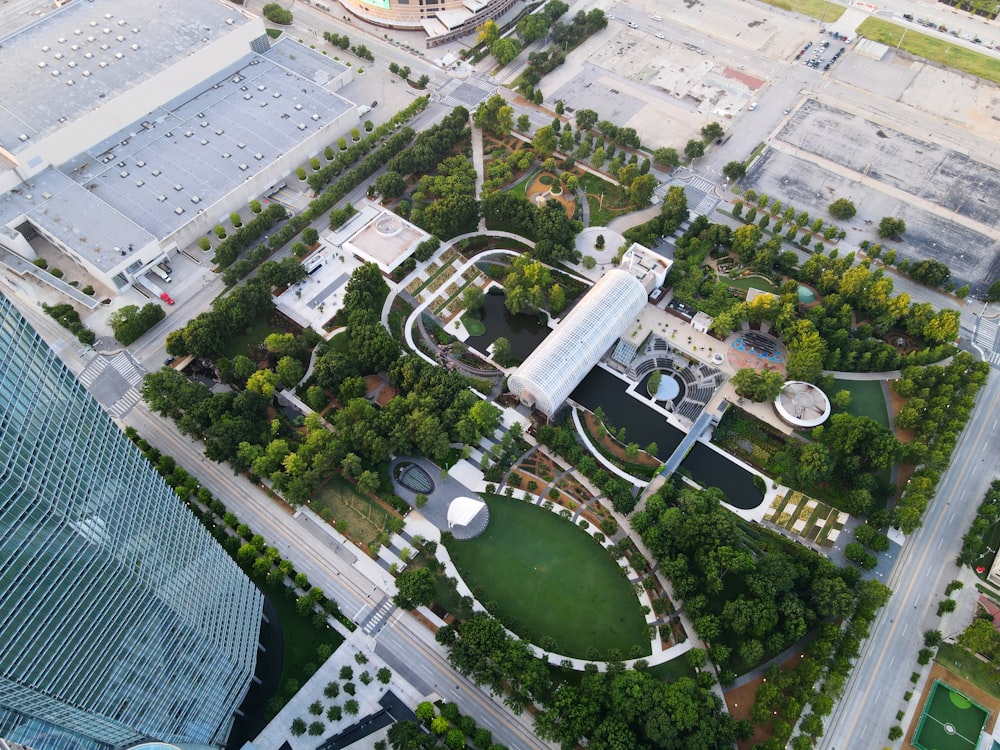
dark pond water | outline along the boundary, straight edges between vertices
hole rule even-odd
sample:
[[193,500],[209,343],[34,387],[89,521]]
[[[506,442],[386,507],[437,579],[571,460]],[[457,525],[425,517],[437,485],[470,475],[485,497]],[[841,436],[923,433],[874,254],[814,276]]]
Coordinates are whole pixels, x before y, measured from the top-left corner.
[[[669,424],[662,415],[647,407],[625,392],[626,384],[600,367],[595,367],[569,397],[592,411],[600,405],[613,427],[626,427],[627,440],[645,446],[652,442],[657,442],[657,457],[665,461],[680,443],[684,433]],[[723,491],[731,505],[744,509],[755,508],[760,502],[763,495],[753,486],[753,475],[701,443],[695,444],[681,465],[699,485],[715,487]]]
[[513,315],[506,310],[504,303],[504,294],[486,294],[483,306],[480,311],[480,317],[486,328],[485,334],[478,336],[470,336],[466,343],[483,353],[499,337],[505,337],[510,341],[512,354],[515,358],[523,360],[539,345],[550,332],[544,320],[544,315]]

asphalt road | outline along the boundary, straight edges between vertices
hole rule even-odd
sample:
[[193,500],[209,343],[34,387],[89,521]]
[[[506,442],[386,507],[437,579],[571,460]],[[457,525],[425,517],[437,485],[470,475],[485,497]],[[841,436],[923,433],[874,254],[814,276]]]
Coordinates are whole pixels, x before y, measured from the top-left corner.
[[[178,433],[173,424],[164,421],[139,404],[122,421],[135,428],[151,445],[172,456],[256,533],[261,534],[316,585],[339,603],[343,611],[357,621],[360,614],[368,611],[386,595],[379,581],[370,581],[350,565],[354,555],[363,554],[351,545],[341,549],[339,544],[309,521],[296,518],[240,476],[234,475],[228,468],[205,459],[201,445]],[[435,693],[457,704],[463,712],[490,729],[496,741],[513,748],[547,748],[551,746],[535,738],[528,715],[515,716],[496,699],[456,673],[450,666],[443,648],[434,641],[433,634],[409,613],[397,610],[378,633],[375,649],[391,668],[425,694]]]
[[990,379],[980,394],[976,407],[955,451],[955,461],[942,477],[937,495],[925,514],[923,526],[909,538],[888,581],[894,593],[874,624],[871,635],[864,644],[842,699],[827,722],[829,728],[819,747],[823,750],[870,748],[885,745],[889,728],[896,724],[896,712],[905,708],[903,694],[914,687],[909,679],[912,672],[920,669],[916,662],[924,630],[937,628],[940,620],[936,615],[937,602],[944,598],[944,587],[959,574],[955,563],[962,539],[989,484],[998,475],[997,443],[1000,438],[1000,376],[991,371]]

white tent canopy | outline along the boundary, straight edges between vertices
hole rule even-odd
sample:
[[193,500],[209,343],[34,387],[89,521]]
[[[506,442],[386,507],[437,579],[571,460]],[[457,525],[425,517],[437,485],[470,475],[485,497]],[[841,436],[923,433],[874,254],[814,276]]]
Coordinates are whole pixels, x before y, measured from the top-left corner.
[[467,526],[485,505],[482,501],[467,497],[459,497],[452,501],[449,506],[447,514],[447,519],[449,528],[456,526]]

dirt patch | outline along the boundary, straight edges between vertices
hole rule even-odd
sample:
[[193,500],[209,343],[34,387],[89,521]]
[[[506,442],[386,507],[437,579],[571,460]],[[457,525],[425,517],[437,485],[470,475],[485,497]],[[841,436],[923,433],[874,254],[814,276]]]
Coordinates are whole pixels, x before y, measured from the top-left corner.
[[[762,676],[757,679],[740,687],[725,691],[724,696],[729,712],[735,720],[745,719],[750,720],[750,711],[754,703],[756,692],[765,678]],[[756,744],[765,742],[772,737],[771,726],[760,727],[755,725],[753,733],[749,739],[737,743],[739,750],[749,750]],[[799,659],[800,655],[795,655],[780,665],[783,670],[789,670],[793,668]]]
[[[555,200],[561,204],[568,215],[571,219],[575,211],[575,196],[562,185],[558,176],[548,172],[543,172],[532,180],[526,189],[526,200],[538,205],[540,201]],[[553,181],[545,185],[540,178],[547,177]],[[552,194],[552,189],[559,190],[559,194]]]
[[[907,401],[894,391],[892,387],[893,380],[889,380],[888,385],[889,401],[894,420]],[[915,438],[915,432],[911,429],[902,429],[897,426],[895,429],[896,438],[903,443],[911,443]]]
[[737,69],[726,67],[724,70],[724,75],[729,78],[739,81],[755,91],[758,90],[765,85],[766,81],[747,74]]
[[904,738],[904,748],[916,750],[912,743],[924,706],[930,694],[929,689],[933,684],[935,680],[940,680],[962,692],[974,701],[991,712],[984,730],[989,733],[993,731],[1000,708],[1000,700],[987,693],[939,664],[934,662],[925,689],[917,709]]

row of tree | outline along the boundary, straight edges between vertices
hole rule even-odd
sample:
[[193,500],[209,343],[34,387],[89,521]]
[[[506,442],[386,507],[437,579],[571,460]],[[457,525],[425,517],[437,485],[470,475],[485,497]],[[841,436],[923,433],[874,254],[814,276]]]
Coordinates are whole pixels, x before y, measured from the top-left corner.
[[910,479],[893,512],[893,523],[908,535],[918,527],[923,513],[936,491],[942,472],[947,468],[961,432],[970,417],[976,395],[989,376],[990,368],[988,362],[978,361],[969,353],[963,351],[956,354],[948,364],[941,366],[906,368],[899,379],[892,383],[893,390],[907,400],[900,412],[904,425],[915,431],[916,439],[907,446],[910,462],[920,466]]
[[983,558],[992,552],[987,541],[989,532],[1000,517],[1000,480],[994,480],[987,491],[977,510],[977,514],[969,530],[964,536],[961,550],[956,562],[960,565],[977,566]]
[[628,670],[620,663],[610,663],[606,673],[597,672],[596,665],[587,671],[579,686],[563,682],[553,689],[546,666],[533,656],[527,644],[509,635],[498,621],[481,612],[464,621],[438,630],[437,640],[448,648],[450,662],[460,672],[504,698],[505,704],[517,713],[534,704],[537,735],[568,748],[583,742],[593,748],[658,748],[682,750],[693,747],[710,749],[731,747],[736,739],[749,737],[750,728],[747,722],[736,722],[722,708],[721,699],[710,690],[712,679],[683,677],[668,684],[657,679],[643,669]]

